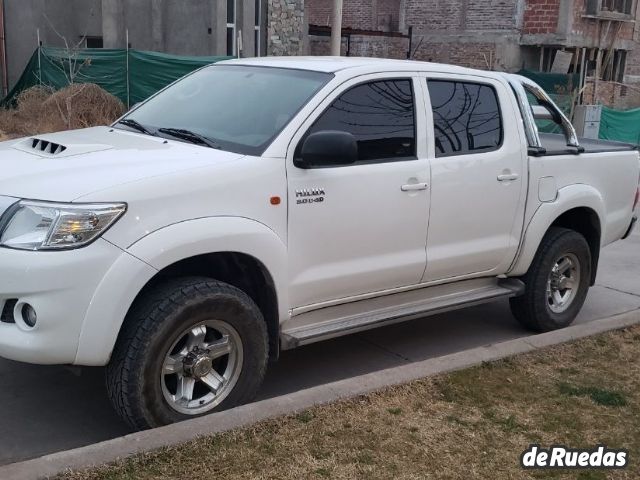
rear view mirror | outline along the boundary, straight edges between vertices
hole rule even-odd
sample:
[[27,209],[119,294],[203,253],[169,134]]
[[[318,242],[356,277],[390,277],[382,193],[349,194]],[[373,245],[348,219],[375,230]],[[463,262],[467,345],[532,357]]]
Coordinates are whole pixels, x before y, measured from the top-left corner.
[[325,130],[313,133],[305,139],[301,149],[299,157],[294,160],[294,164],[300,168],[328,167],[331,166],[350,165],[354,163],[358,160],[358,147],[356,139],[351,133],[340,131]]

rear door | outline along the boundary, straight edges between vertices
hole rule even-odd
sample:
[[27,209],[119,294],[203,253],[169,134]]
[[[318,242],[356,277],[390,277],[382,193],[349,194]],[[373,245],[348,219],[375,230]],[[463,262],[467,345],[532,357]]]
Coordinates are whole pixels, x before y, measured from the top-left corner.
[[430,124],[432,141],[430,222],[427,243],[427,267],[423,281],[431,281],[478,274],[500,274],[507,270],[516,253],[522,229],[527,180],[527,161],[525,144],[518,127],[522,122],[507,86],[494,79],[462,75],[427,74],[423,80],[428,89],[428,108],[433,120]]
[[[428,218],[428,184],[430,180],[425,144],[426,128],[423,89],[415,75],[406,72],[369,75],[350,80],[330,94],[296,133],[289,148],[287,163],[289,210],[290,299],[292,307],[305,310],[329,303],[342,303],[362,295],[419,283],[424,272],[426,257],[425,246]],[[292,162],[307,134],[323,130],[337,130],[350,132],[357,138],[360,160],[349,166],[324,166],[308,169],[297,168]]]

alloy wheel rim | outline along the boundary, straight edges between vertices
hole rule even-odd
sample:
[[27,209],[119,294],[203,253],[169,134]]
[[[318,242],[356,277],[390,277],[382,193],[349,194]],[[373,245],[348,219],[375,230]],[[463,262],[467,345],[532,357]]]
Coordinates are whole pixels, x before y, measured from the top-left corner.
[[576,297],[580,281],[580,263],[576,255],[569,253],[565,253],[558,258],[554,263],[548,278],[546,290],[548,307],[554,313],[562,313],[566,311]]
[[207,320],[190,327],[179,334],[169,350],[165,354],[160,374],[164,399],[173,410],[186,415],[198,415],[211,410],[221,403],[233,389],[241,373],[243,358],[243,349],[240,337],[236,330],[228,323],[218,320]]

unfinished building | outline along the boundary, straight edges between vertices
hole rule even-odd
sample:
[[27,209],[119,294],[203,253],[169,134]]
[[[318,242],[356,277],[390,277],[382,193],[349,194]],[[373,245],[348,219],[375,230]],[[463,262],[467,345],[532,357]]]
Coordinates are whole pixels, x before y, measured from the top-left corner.
[[[343,54],[418,59],[494,70],[517,71],[523,68],[537,71],[575,74],[583,101],[621,107],[640,106],[640,47],[638,43],[636,22],[637,0],[344,0],[343,33]],[[310,47],[312,55],[328,53],[328,34],[331,17],[332,0],[307,0],[306,6],[309,23]]]

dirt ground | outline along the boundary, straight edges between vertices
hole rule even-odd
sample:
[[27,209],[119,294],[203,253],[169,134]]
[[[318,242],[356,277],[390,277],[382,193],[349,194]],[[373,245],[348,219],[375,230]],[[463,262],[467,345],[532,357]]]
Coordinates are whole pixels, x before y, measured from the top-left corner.
[[[449,374],[425,379],[358,398],[308,410],[298,414],[260,423],[252,427],[198,440],[185,445],[139,456],[94,470],[64,474],[59,480],[136,479],[351,479],[416,479],[421,478],[474,479],[506,479],[575,478],[582,479],[640,479],[640,326],[614,332]],[[624,470],[521,470],[520,455],[532,442],[546,446],[560,444],[575,448],[593,448],[598,444],[628,449],[630,462]]]

